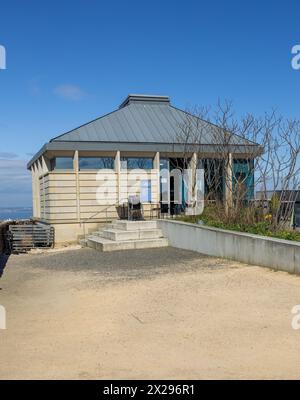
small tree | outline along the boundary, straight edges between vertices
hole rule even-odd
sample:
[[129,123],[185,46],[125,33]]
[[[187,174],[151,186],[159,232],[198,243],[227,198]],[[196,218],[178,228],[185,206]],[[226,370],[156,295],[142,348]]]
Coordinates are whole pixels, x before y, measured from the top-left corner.
[[[285,119],[274,110],[258,118],[249,113],[237,119],[230,101],[223,102],[219,101],[215,107],[194,107],[193,110],[188,110],[179,126],[177,141],[183,144],[182,156],[187,166],[191,159],[191,154],[197,154],[197,166],[200,161],[205,168],[206,199],[218,199],[217,192],[221,185],[225,192],[223,199],[223,207],[227,218],[238,220],[245,212],[245,208],[258,218],[272,213],[272,229],[279,229],[291,222],[297,194],[300,187],[300,124],[298,120]],[[276,194],[279,199],[274,216],[274,204],[269,200]],[[215,150],[214,155],[209,155],[206,150],[208,146],[213,146]],[[259,200],[254,201],[254,193],[259,190],[261,194]],[[239,160],[243,170],[238,170]]]

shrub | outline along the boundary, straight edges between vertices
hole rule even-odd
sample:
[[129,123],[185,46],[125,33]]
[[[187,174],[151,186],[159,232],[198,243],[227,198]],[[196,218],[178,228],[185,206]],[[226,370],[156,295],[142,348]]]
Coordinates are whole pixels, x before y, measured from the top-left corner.
[[238,217],[235,214],[235,218],[225,213],[221,204],[211,204],[206,206],[202,214],[201,215],[187,216],[178,216],[176,219],[184,222],[197,223],[200,219],[205,225],[218,228],[243,232],[278,238],[287,240],[300,241],[300,232],[292,230],[274,229],[274,225],[272,223],[272,216],[269,217],[265,215],[259,209],[252,207],[243,207],[240,211]]

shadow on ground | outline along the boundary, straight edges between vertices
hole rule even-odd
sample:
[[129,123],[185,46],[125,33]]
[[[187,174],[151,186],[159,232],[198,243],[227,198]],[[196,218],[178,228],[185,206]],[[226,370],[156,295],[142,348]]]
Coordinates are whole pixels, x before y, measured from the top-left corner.
[[8,254],[6,254],[0,253],[0,279],[2,276],[7,263],[8,259],[10,255]]

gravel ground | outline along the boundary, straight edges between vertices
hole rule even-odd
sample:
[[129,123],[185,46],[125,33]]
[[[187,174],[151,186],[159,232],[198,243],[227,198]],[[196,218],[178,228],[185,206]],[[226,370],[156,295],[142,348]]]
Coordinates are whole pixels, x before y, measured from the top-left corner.
[[[52,253],[22,256],[22,266],[37,269],[47,269],[53,271],[80,272],[87,272],[99,275],[99,278],[104,277],[109,277],[113,280],[144,279],[154,277],[159,274],[174,273],[182,273],[208,267],[212,269],[222,268],[229,265],[221,260],[216,263],[213,258],[190,251],[169,247],[165,248],[160,248],[137,250],[129,250],[114,252],[105,252],[100,254],[99,252],[88,248]],[[17,256],[15,256],[14,261],[18,261]],[[202,259],[202,263],[198,262]]]
[[5,306],[7,313],[7,329],[0,331],[0,379],[222,379],[300,379],[300,332],[291,328],[291,308],[296,304],[300,304],[300,278],[285,273],[204,256],[199,254],[169,247],[157,249],[103,253],[90,249],[72,250],[13,256],[8,259],[0,284],[0,304]]

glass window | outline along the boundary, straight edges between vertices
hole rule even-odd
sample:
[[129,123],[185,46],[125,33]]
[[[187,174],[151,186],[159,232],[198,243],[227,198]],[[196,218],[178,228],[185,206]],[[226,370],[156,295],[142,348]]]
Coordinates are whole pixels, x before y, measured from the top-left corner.
[[73,170],[73,158],[71,157],[54,157],[56,158],[52,158],[50,162],[51,166],[51,170]]
[[141,180],[140,186],[141,192],[140,199],[141,197],[141,202],[151,202],[151,180]]
[[208,200],[221,200],[223,197],[225,185],[224,178],[224,163],[222,159],[213,159],[207,158],[209,159],[203,159],[199,160],[198,168],[204,169],[205,194]]
[[169,160],[164,158],[161,158],[160,161],[160,170],[168,170],[169,172]]
[[121,168],[124,169],[142,169],[146,170],[153,169],[153,158],[145,157],[136,157],[138,158],[132,157],[121,157]]
[[114,169],[114,158],[112,157],[80,157],[79,160],[79,168],[80,170],[87,169],[96,169],[94,170],[103,169]]
[[247,194],[246,196],[247,200],[254,198],[254,162],[253,160],[241,159],[235,159],[234,161],[233,168],[233,172],[234,176],[233,183],[235,187],[238,181],[239,182],[247,187]]

